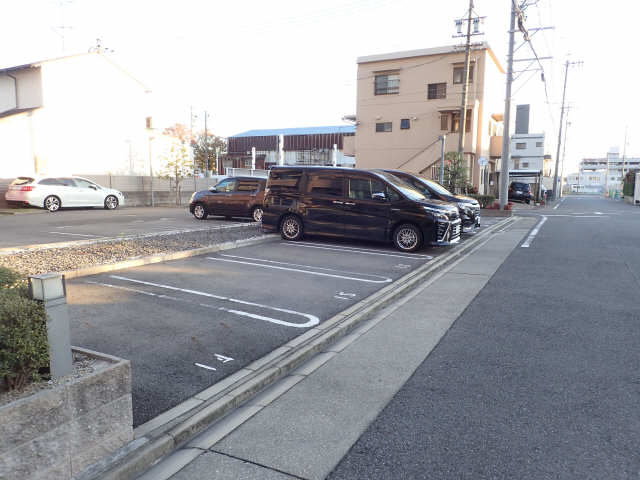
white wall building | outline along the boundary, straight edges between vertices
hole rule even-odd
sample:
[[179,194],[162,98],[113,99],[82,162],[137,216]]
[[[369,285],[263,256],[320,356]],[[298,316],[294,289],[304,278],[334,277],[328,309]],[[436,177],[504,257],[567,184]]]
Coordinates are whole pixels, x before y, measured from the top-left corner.
[[511,138],[511,156],[510,171],[525,170],[534,170],[539,171],[543,170],[544,164],[545,133],[539,133],[537,134],[514,134]]
[[579,168],[583,178],[596,173],[602,173],[601,178],[601,184],[602,188],[618,190],[622,188],[623,174],[627,172],[631,169],[636,169],[640,168],[640,158],[626,157],[620,156],[618,148],[611,148],[606,157],[598,158],[585,158],[581,160]]
[[140,174],[149,172],[149,140],[145,120],[149,113],[149,89],[102,53],[84,53],[0,70],[0,177],[6,178],[37,173],[57,175],[80,174]]

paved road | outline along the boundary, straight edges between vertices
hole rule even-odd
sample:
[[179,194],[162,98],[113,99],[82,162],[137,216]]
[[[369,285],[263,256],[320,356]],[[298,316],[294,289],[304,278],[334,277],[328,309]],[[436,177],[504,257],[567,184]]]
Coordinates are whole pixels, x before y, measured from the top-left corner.
[[226,221],[221,217],[210,217],[205,221],[197,221],[186,208],[146,207],[132,207],[109,211],[102,209],[74,209],[62,210],[52,214],[44,211],[31,214],[0,215],[0,248],[38,244],[63,242],[158,232],[189,229],[199,229],[218,224],[226,224],[230,222],[245,222],[249,219],[237,219]]
[[[302,242],[277,241],[183,260],[151,265],[72,280],[67,284],[73,344],[132,360],[134,424],[139,425],[267,354],[310,328],[340,312],[453,247],[426,249],[415,254],[404,254],[387,245],[313,238]],[[488,219],[485,228],[496,220]]]
[[329,478],[338,479],[632,479],[640,478],[640,355],[640,303],[640,208],[593,197],[569,197],[556,209],[543,210],[547,220],[536,235],[523,242],[530,246],[516,249],[382,413],[354,445]]

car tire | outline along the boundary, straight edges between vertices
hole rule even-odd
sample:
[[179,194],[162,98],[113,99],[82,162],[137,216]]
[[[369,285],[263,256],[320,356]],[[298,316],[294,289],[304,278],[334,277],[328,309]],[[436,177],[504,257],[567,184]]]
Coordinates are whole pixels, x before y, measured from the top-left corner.
[[116,210],[119,204],[117,197],[113,195],[110,195],[105,198],[104,204],[104,208],[108,210]]
[[254,221],[258,223],[262,221],[263,212],[263,208],[261,206],[257,206],[253,208],[252,213],[252,217]]
[[208,214],[203,204],[201,203],[196,203],[194,206],[193,213],[194,217],[199,220],[206,220],[208,216]]
[[61,203],[60,198],[54,195],[50,195],[44,199],[43,207],[47,210],[52,213],[58,211],[61,207]]
[[423,240],[421,231],[414,225],[409,223],[398,225],[393,234],[393,243],[397,249],[403,252],[413,252],[418,250],[422,245]]
[[286,240],[295,241],[302,239],[304,232],[303,222],[298,216],[294,215],[286,215],[282,220],[280,225],[280,229],[281,237]]

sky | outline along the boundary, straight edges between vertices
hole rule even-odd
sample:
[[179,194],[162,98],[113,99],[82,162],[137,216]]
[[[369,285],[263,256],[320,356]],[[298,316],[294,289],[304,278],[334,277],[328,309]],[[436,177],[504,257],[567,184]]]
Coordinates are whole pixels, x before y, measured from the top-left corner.
[[[0,0],[3,21],[0,30],[0,68],[87,51],[100,38],[103,46],[113,51],[110,56],[152,89],[155,103],[154,121],[157,126],[189,122],[191,106],[196,114],[195,128],[203,127],[204,111],[208,112],[208,129],[224,137],[252,129],[329,125],[340,125],[342,116],[355,113],[357,56],[456,44],[454,20],[465,16],[469,0],[294,0],[249,1],[185,0]],[[628,131],[626,156],[640,156],[640,142],[635,141],[640,122],[636,115],[640,100],[634,92],[639,67],[633,57],[635,20],[640,14],[640,3],[622,0],[528,0],[526,25],[530,30],[542,26],[555,28],[534,33],[530,40],[539,57],[554,57],[541,61],[545,74],[547,91],[538,71],[522,73],[513,84],[513,112],[516,104],[531,104],[533,129],[546,132],[546,151],[555,157],[560,116],[565,61],[582,62],[569,68],[567,87],[568,121],[565,173],[575,172],[581,157],[602,157],[614,145],[622,152],[626,127]],[[506,69],[510,0],[474,0],[476,14],[486,17],[482,30],[486,34],[473,40],[487,40]],[[534,57],[527,44],[516,51],[515,59]],[[522,70],[529,62],[516,62],[513,70]],[[522,34],[516,33],[516,47],[522,43]]]

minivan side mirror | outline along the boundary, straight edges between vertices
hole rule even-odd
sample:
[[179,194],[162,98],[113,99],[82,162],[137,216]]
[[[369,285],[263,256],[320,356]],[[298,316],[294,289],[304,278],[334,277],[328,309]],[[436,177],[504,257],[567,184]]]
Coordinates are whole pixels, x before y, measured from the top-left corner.
[[375,192],[371,194],[372,200],[383,202],[386,202],[387,200],[385,193],[381,192]]
[[209,186],[209,191],[213,192],[217,192],[217,188],[215,186],[211,186],[210,188]]

